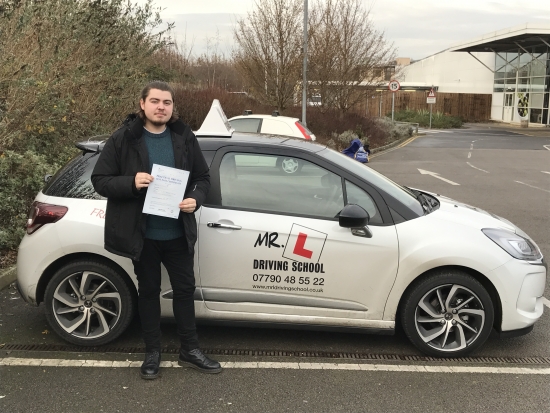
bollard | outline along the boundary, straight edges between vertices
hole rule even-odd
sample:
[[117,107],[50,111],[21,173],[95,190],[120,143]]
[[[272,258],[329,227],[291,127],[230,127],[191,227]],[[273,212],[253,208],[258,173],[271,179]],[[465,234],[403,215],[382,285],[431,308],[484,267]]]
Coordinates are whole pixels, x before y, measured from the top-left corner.
[[521,118],[520,123],[521,128],[528,128],[529,126],[529,119],[522,119]]

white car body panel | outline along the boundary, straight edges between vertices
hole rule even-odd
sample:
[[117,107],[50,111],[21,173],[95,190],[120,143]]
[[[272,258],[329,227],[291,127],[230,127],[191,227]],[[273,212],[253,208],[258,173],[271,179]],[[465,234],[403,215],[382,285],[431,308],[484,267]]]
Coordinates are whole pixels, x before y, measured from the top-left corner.
[[295,136],[293,129],[285,122],[276,118],[264,118],[262,124],[261,129],[261,133],[270,134],[284,135],[291,136]]
[[[293,305],[301,315],[303,307],[305,312],[319,316],[341,318],[345,310],[348,318],[381,320],[386,298],[394,282],[397,271],[398,249],[395,227],[372,227],[373,238],[354,237],[349,229],[340,227],[337,221],[203,207],[199,228],[199,259],[203,292],[209,308],[219,311],[284,313],[289,314]],[[314,254],[310,259],[293,254],[294,245],[298,242],[295,234],[300,232],[307,233],[305,247]],[[254,286],[263,288],[262,282],[253,280],[254,274],[270,275],[282,277],[274,289],[255,289]],[[288,269],[268,269],[254,268],[255,260],[259,262],[288,263]],[[258,238],[266,234],[277,234],[276,242],[278,246],[256,245]],[[206,227],[208,222],[217,222],[242,226],[242,230],[236,230]],[[299,272],[299,265],[305,262],[318,263],[320,272]],[[293,288],[323,290],[318,292],[287,291]],[[308,278],[309,284],[299,284],[299,277]],[[283,281],[287,277],[295,277],[295,283]],[[227,307],[226,299],[235,300],[231,307]],[[226,297],[221,303],[214,301],[216,297]],[[256,303],[256,307],[247,302],[248,297]],[[316,279],[318,284],[322,278],[323,285],[314,285]],[[209,294],[213,298],[212,302],[207,300]]]
[[[466,205],[444,198],[440,198],[441,205],[439,209],[425,216],[400,224],[396,226],[400,244],[400,264],[396,283],[388,299],[384,316],[384,320],[394,320],[399,302],[405,290],[418,276],[431,269],[443,266],[458,266],[472,269],[486,276],[498,292],[503,313],[502,332],[527,327],[542,314],[542,297],[544,290],[546,271],[544,267],[513,258],[484,234],[480,229],[487,228],[501,228],[514,231],[513,226],[494,217],[484,211],[477,211]],[[519,301],[525,308],[534,303],[530,309],[520,311],[516,306]],[[519,294],[525,281],[526,285],[520,299]]]

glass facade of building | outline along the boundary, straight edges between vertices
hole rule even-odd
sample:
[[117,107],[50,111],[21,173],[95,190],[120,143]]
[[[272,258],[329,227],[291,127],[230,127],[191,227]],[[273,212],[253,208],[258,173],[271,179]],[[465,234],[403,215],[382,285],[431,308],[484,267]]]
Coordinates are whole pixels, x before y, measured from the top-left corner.
[[495,69],[493,99],[493,116],[497,115],[502,107],[502,120],[506,122],[519,122],[527,118],[530,123],[550,125],[549,112],[550,77],[550,47],[542,41],[541,44],[523,49],[519,47],[503,52],[495,53]]

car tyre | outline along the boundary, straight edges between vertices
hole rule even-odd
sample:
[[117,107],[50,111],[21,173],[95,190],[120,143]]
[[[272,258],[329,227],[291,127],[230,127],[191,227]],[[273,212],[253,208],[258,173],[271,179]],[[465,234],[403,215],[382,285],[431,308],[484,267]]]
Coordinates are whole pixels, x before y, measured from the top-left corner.
[[57,271],[47,285],[45,292],[46,318],[51,327],[57,334],[70,343],[82,346],[95,346],[105,344],[117,338],[126,330],[134,315],[135,301],[135,289],[119,272],[115,267],[97,260],[84,260],[72,262],[64,266]]
[[438,357],[460,357],[470,353],[481,346],[489,336],[494,322],[494,307],[490,295],[480,282],[470,275],[456,270],[448,270],[434,273],[417,281],[407,293],[402,303],[401,318],[403,329],[408,338],[419,350],[428,355]]

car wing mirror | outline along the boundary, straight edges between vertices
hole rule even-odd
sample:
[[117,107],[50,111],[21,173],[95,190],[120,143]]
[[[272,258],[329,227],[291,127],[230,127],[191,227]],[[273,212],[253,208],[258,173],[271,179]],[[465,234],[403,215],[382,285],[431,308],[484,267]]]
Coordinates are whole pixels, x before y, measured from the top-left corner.
[[367,211],[360,206],[355,204],[348,204],[342,209],[338,215],[339,221],[339,225],[344,228],[350,228],[353,235],[362,237],[371,238],[373,234],[367,225],[370,217]]

